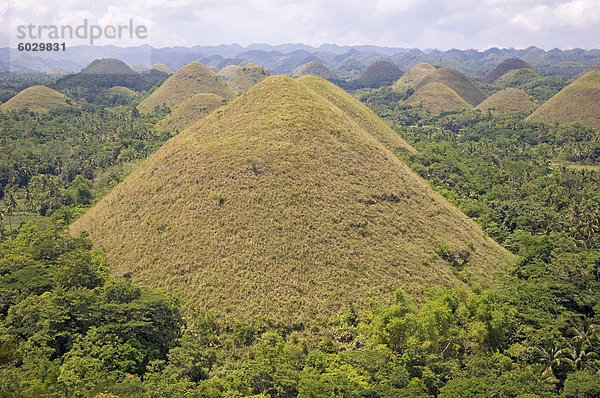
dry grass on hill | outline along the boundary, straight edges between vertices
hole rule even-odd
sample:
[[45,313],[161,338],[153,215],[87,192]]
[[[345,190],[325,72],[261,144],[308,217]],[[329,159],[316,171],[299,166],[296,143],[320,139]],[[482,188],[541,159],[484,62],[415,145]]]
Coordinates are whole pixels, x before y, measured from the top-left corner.
[[434,253],[441,243],[471,253],[465,271],[477,277],[490,277],[511,256],[491,239],[471,220],[436,193],[366,129],[372,123],[350,113],[363,105],[348,106],[354,99],[347,94],[345,101],[327,82],[274,75],[166,143],[71,227],[74,234],[87,230],[96,246],[105,250],[114,275],[130,274],[135,282],[163,288],[182,297],[184,305],[210,308],[222,317],[268,318],[288,324],[309,321],[346,310],[350,300],[362,311],[370,300],[387,301],[396,288],[403,287],[409,294],[419,295],[430,286],[462,284],[448,263]]
[[588,127],[595,128],[600,127],[600,71],[590,71],[563,89],[547,101],[534,112],[528,119],[551,123],[568,124],[575,122],[580,123]]
[[54,109],[67,108],[71,106],[67,103],[67,97],[63,94],[57,91],[47,87],[39,85],[31,86],[17,94],[8,101],[0,106],[1,110],[5,111],[25,109],[35,112],[44,113]]

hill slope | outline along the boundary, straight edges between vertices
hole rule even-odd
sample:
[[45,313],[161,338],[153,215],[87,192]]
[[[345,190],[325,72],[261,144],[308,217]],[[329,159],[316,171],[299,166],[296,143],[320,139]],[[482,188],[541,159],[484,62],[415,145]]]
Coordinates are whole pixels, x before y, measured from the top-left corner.
[[493,82],[492,86],[499,89],[510,88],[519,88],[539,102],[544,102],[546,101],[566,86],[566,83],[557,77],[553,76],[542,76],[533,69],[525,68],[511,70],[506,73]]
[[486,95],[471,81],[462,73],[452,68],[440,68],[432,72],[423,78],[420,83],[417,84],[416,89],[418,89],[430,83],[440,83],[444,84],[453,90],[468,103],[474,107],[486,99]]
[[435,67],[425,62],[422,62],[412,67],[405,72],[403,76],[398,79],[393,85],[393,89],[397,91],[405,91],[409,89],[416,89],[417,85],[429,74],[436,70]]
[[433,82],[435,83],[430,83],[420,88],[406,100],[406,103],[410,105],[420,107],[432,115],[438,115],[443,112],[453,111],[459,109],[471,107],[462,97],[449,87],[441,83]]
[[371,109],[355,99],[338,86],[323,79],[313,76],[303,76],[297,80],[318,95],[324,98],[351,117],[357,123],[379,141],[388,149],[393,152],[399,149],[405,149],[411,152],[416,152],[416,150],[395,132],[381,119],[375,115]]
[[67,103],[67,97],[63,94],[46,86],[36,85],[21,91],[5,103],[0,106],[3,111],[17,110],[22,109],[27,109],[31,111],[43,113],[54,109],[67,108],[71,106]]
[[241,67],[237,65],[227,65],[227,66],[223,68],[217,73],[219,77],[220,77],[227,80],[231,78],[237,71],[241,69]]
[[159,72],[165,73],[169,75],[171,75],[173,74],[173,70],[172,70],[167,66],[164,64],[160,63],[156,63],[149,69],[151,70],[155,70]]
[[149,96],[138,105],[140,112],[146,113],[151,111],[158,106],[160,107],[165,106],[172,109],[187,99],[196,94],[201,93],[209,93],[218,95],[225,98],[233,98],[236,94],[214,72],[197,62],[192,62],[178,70],[172,75],[159,87]]
[[350,116],[301,83],[285,76],[272,76],[223,108],[221,113],[214,112],[170,140],[71,227],[73,234],[88,230],[97,247],[105,249],[114,274],[129,273],[134,281],[162,287],[181,296],[185,304],[210,308],[220,316],[249,318],[262,316],[289,324],[344,311],[351,300],[362,310],[371,299],[388,301],[389,294],[401,285],[408,293],[420,293],[426,286],[460,283],[448,264],[433,253],[441,242],[471,253],[467,269],[476,276],[488,276],[506,259],[506,252],[487,238],[476,224],[442,198]]
[[563,89],[538,108],[528,119],[551,123],[568,124],[574,122],[578,122],[584,125],[592,128],[596,128],[600,127],[600,108],[598,105],[600,102],[600,71],[592,71],[587,73]]
[[227,84],[237,92],[245,92],[258,83],[271,75],[269,71],[257,64],[250,62],[234,73],[228,81]]
[[517,58],[511,58],[502,62],[493,70],[485,76],[482,80],[483,83],[489,83],[494,81],[508,72],[512,70],[521,69],[534,69],[529,63]]
[[200,93],[191,97],[176,107],[174,111],[160,121],[156,127],[159,130],[166,130],[174,133],[182,131],[189,126],[223,104],[225,100],[224,98],[215,94]]
[[526,112],[534,110],[538,105],[531,99],[531,97],[521,90],[512,88],[507,88],[492,95],[475,108],[485,112],[490,112],[493,114],[519,112]]
[[312,61],[302,65],[296,69],[294,73],[294,77],[298,77],[308,75],[312,75],[320,77],[329,80],[337,79],[337,75],[330,70],[324,65],[320,62],[316,61]]

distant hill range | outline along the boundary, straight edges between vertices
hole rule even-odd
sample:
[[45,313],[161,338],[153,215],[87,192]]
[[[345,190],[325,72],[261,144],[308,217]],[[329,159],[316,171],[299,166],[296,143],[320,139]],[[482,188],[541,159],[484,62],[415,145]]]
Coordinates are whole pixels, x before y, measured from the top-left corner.
[[[254,62],[276,74],[292,74],[300,66],[313,61],[318,61],[341,78],[350,80],[355,78],[370,65],[383,60],[390,62],[404,71],[421,62],[426,62],[439,67],[452,67],[472,78],[486,81],[502,71],[493,72],[500,64],[511,59],[518,59],[534,68],[542,75],[553,75],[568,79],[578,77],[587,69],[600,63],[600,50],[554,50],[547,51],[534,47],[519,50],[491,48],[484,51],[451,49],[447,51],[368,46],[351,46],[325,45],[314,47],[302,44],[269,45],[265,44],[254,44],[244,47],[237,44],[230,45],[158,48],[147,46],[121,48],[113,46],[74,46],[61,53],[46,52],[34,55],[7,48],[0,48],[0,71],[12,71],[21,73],[42,72],[59,67],[71,72],[77,72],[96,59],[109,58],[119,59],[131,66],[138,64],[150,65],[161,63],[174,70],[196,60],[209,67],[215,67],[219,70],[230,64],[241,66],[248,62]],[[513,68],[509,63],[503,66]]]

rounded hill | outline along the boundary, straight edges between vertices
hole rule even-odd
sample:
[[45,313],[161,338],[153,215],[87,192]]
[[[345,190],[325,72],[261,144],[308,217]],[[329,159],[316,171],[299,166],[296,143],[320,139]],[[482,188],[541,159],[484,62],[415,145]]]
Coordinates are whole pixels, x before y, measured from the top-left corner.
[[138,93],[131,89],[127,87],[121,86],[115,86],[110,88],[105,91],[105,95],[110,96],[117,96],[125,98],[134,98],[138,96]]
[[441,83],[433,82],[435,83],[430,83],[420,88],[409,97],[406,101],[407,104],[421,108],[432,115],[438,115],[442,113],[471,107],[462,97],[449,87]]
[[164,107],[173,109],[184,101],[196,94],[203,93],[215,94],[225,98],[232,98],[236,95],[234,91],[225,84],[225,82],[212,71],[203,65],[197,62],[192,62],[178,70],[172,75],[159,87],[149,96],[138,105],[140,112],[145,113],[149,112],[158,107]]
[[337,79],[337,75],[330,70],[324,65],[320,62],[316,61],[312,61],[297,68],[294,73],[294,77],[298,77],[308,75],[312,75],[324,78],[324,79],[331,80]]
[[63,109],[71,106],[67,101],[67,97],[63,94],[57,91],[42,85],[35,85],[21,91],[5,103],[0,106],[3,111],[19,110],[26,109],[34,112],[43,113],[56,109]]
[[[378,141],[358,120],[318,92],[332,87],[324,79],[321,88],[282,75],[269,78],[168,141],[127,178],[71,226],[74,234],[87,230],[96,247],[105,249],[114,275],[128,274],[138,283],[159,286],[182,297],[184,305],[205,307],[224,317],[251,319],[262,316],[286,324],[305,322],[343,311],[351,301],[361,310],[367,308],[369,300],[386,300],[399,287],[418,295],[427,287],[461,283],[448,263],[436,254],[436,247],[449,247],[470,258],[465,266],[474,277],[490,276],[510,256],[472,221],[446,201]],[[347,94],[347,102],[358,101]]]
[[227,65],[218,72],[217,74],[224,79],[227,80],[233,76],[237,71],[241,69],[241,66],[237,65]]
[[425,62],[423,62],[414,66],[409,69],[395,82],[393,86],[394,90],[399,91],[405,91],[409,89],[415,89],[424,78],[431,73],[437,69],[435,67]]
[[120,60],[113,58],[105,58],[92,61],[91,63],[81,70],[80,74],[94,74],[105,75],[109,74],[114,75],[129,75],[136,74],[136,72],[130,68],[127,64]]
[[523,112],[529,112],[535,109],[537,105],[532,99],[531,97],[521,90],[513,88],[507,88],[492,95],[475,108],[485,112],[489,112],[493,114]]
[[235,72],[228,81],[227,84],[233,89],[238,92],[245,92],[258,83],[272,75],[269,71],[256,63],[250,62]]
[[431,83],[441,83],[449,87],[454,91],[468,103],[474,107],[486,99],[486,96],[480,88],[463,74],[457,70],[452,68],[440,68],[428,74],[417,84],[416,89],[423,87]]
[[493,70],[485,76],[482,80],[483,83],[489,83],[499,78],[508,72],[512,70],[521,69],[534,69],[529,63],[517,58],[511,58],[502,62]]
[[154,70],[158,72],[166,73],[166,74],[170,75],[174,73],[173,70],[166,65],[161,63],[156,63],[151,66],[150,70]]
[[551,123],[568,124],[576,122],[591,128],[596,128],[600,127],[600,91],[600,71],[592,71],[587,73],[570,84],[539,107],[528,119]]
[[369,66],[361,72],[358,79],[363,87],[378,87],[386,83],[394,83],[402,76],[402,72],[398,66],[388,61],[377,61]]
[[165,130],[173,133],[177,133],[183,130],[215,109],[223,105],[225,99],[219,95],[207,93],[199,93],[189,98],[179,105],[168,115],[159,122],[156,127],[160,130]]

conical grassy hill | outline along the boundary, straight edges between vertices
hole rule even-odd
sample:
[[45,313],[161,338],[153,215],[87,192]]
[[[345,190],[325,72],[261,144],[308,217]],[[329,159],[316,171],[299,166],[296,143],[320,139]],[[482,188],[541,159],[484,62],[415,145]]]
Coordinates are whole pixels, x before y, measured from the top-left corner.
[[502,62],[493,70],[484,77],[481,81],[484,83],[490,83],[494,81],[504,75],[508,72],[512,70],[523,69],[534,69],[531,65],[524,61],[520,59],[516,58],[511,58]]
[[453,90],[445,84],[434,82],[421,87],[406,100],[407,104],[421,108],[432,115],[438,115],[442,113],[464,108],[469,108],[472,106]]
[[200,93],[191,97],[175,108],[176,109],[159,122],[156,127],[159,130],[165,130],[174,133],[182,131],[190,125],[222,105],[225,100],[223,97],[213,94]]
[[71,226],[74,234],[87,230],[96,246],[105,250],[114,275],[129,274],[135,282],[163,288],[181,296],[184,304],[209,308],[220,316],[248,319],[261,316],[289,324],[345,311],[350,301],[363,310],[370,300],[388,300],[393,291],[402,286],[408,293],[419,294],[428,286],[460,284],[450,265],[435,253],[440,244],[471,253],[465,269],[475,276],[489,277],[509,256],[473,222],[436,193],[351,116],[319,93],[308,82],[283,76],[270,77],[217,112],[213,112],[166,143],[112,191]]
[[131,89],[123,86],[115,86],[105,90],[105,95],[110,96],[117,96],[127,98],[133,98],[138,96],[138,93]]
[[528,119],[551,123],[568,124],[575,122],[580,123],[588,127],[595,128],[600,127],[600,84],[600,71],[592,71],[587,73],[570,84],[539,107]]
[[493,114],[520,112],[528,112],[534,110],[538,105],[533,101],[531,97],[521,90],[513,88],[507,88],[490,96],[475,108],[485,112],[489,112]]
[[360,74],[357,80],[365,87],[378,87],[385,83],[395,82],[402,76],[402,72],[399,67],[392,63],[391,62],[382,60],[383,61],[378,61],[370,65],[364,70]]
[[35,85],[23,90],[17,94],[8,101],[0,106],[0,110],[7,111],[25,109],[35,112],[44,113],[54,109],[67,108],[71,106],[67,103],[67,97],[61,93],[45,86]]
[[333,80],[338,78],[337,75],[320,62],[316,61],[312,61],[302,65],[297,68],[294,73],[294,76],[297,77],[308,75],[312,75],[316,76],[321,77],[328,80]]
[[228,81],[227,84],[237,92],[245,92],[261,81],[272,75],[268,70],[252,62],[250,62],[235,72]]
[[452,68],[440,68],[432,72],[423,78],[414,89],[418,89],[430,83],[443,83],[454,91],[468,103],[474,107],[486,99],[486,96],[480,88],[463,74],[457,70]]
[[393,89],[397,91],[405,91],[410,88],[415,89],[424,78],[431,73],[437,69],[433,65],[423,62],[412,67],[405,72],[393,85]]
[[98,59],[93,61],[80,71],[80,73],[85,74],[112,75],[134,75],[136,72],[131,69],[126,63],[118,59],[112,58],[105,58],[103,59]]
[[174,73],[168,79],[149,96],[138,105],[139,112],[148,113],[157,107],[166,107],[173,109],[184,101],[196,94],[201,93],[209,93],[218,95],[224,98],[232,98],[236,95],[234,91],[226,85],[222,79],[217,76],[214,72],[197,62],[191,62]]
[[230,79],[236,72],[242,68],[238,65],[227,65],[218,72],[217,75],[222,78],[226,80]]
[[155,63],[157,64],[152,65],[151,70],[155,70],[159,72],[165,73],[169,75],[173,74],[173,72],[169,67],[164,64],[160,63]]

